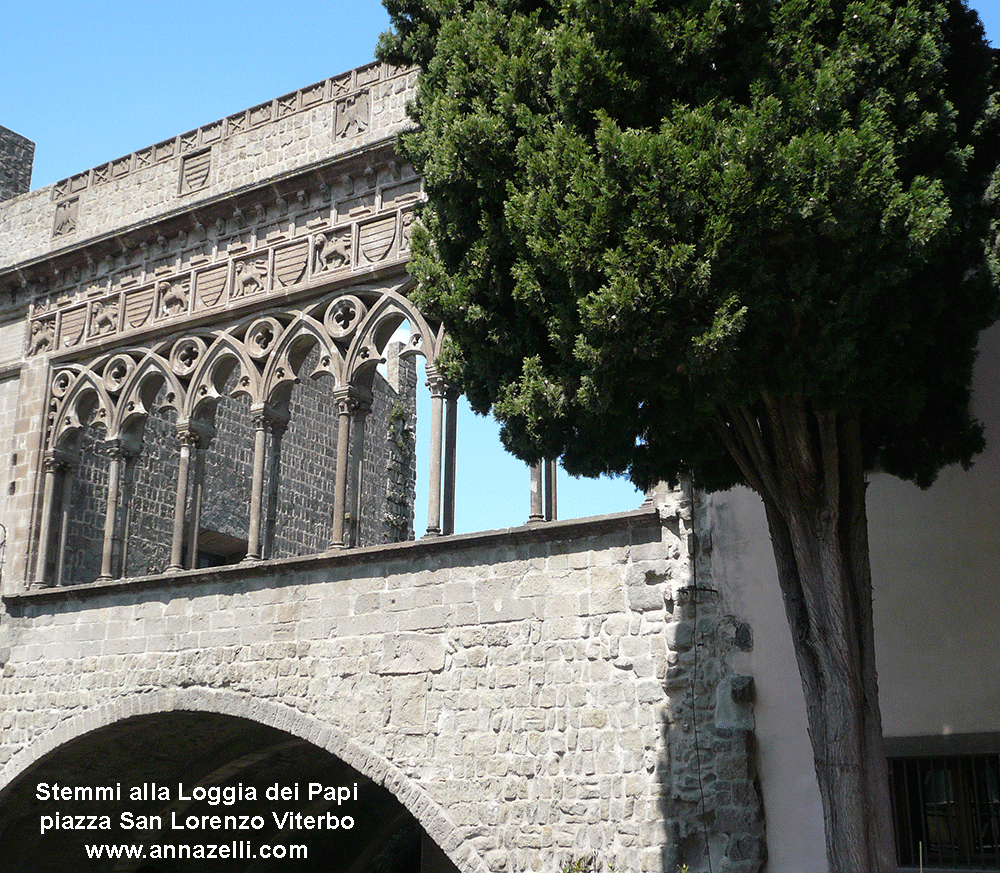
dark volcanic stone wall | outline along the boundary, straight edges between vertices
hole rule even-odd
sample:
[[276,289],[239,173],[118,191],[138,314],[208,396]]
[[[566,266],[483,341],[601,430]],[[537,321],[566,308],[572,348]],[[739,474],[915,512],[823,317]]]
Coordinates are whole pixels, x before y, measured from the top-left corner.
[[0,126],[0,202],[30,191],[33,158],[35,147],[34,143],[20,135]]
[[[290,421],[282,439],[274,546],[269,557],[278,558],[320,553],[329,547],[332,529],[338,422],[331,379],[305,379],[294,389],[289,407]],[[398,346],[388,351],[387,379],[377,373],[374,378],[372,408],[365,422],[360,523],[357,530],[349,529],[356,546],[405,541],[414,537],[416,384],[415,360],[399,361]],[[160,397],[144,426],[142,453],[127,465],[121,509],[125,545],[124,576],[140,576],[164,572],[169,565],[179,456],[175,413],[162,410]],[[243,397],[221,397],[215,413],[216,434],[207,448],[199,546],[203,564],[237,561],[245,555],[249,524],[254,433],[249,401]],[[74,472],[64,583],[92,582],[100,574],[109,461],[103,430],[86,428],[80,436],[80,462]],[[266,517],[270,472],[265,464],[264,511]],[[226,385],[226,394],[235,387],[235,373]],[[302,372],[311,372],[316,362],[306,361]]]

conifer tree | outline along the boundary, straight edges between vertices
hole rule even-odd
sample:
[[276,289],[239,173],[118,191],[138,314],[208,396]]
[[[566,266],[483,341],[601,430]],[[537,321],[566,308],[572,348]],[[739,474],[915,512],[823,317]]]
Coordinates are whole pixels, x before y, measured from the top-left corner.
[[969,413],[969,387],[978,333],[997,316],[996,177],[999,145],[996,62],[975,13],[957,0],[386,0],[394,28],[379,45],[381,58],[421,68],[412,131],[402,138],[403,149],[423,174],[429,200],[412,248],[421,304],[443,320],[452,336],[447,370],[477,411],[499,417],[505,446],[524,460],[561,456],[567,471],[580,474],[626,473],[640,487],[692,473],[710,490],[745,483],[763,499],[805,695],[832,872],[896,869],[876,679],[865,500],[866,474],[881,469],[927,486],[948,463],[968,464],[983,445],[982,429]]

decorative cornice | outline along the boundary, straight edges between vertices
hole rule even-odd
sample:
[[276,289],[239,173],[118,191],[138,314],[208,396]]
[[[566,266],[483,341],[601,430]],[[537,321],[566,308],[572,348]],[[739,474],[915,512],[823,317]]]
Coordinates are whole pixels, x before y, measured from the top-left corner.
[[200,213],[188,217],[185,229],[151,226],[139,245],[122,245],[117,256],[89,257],[84,266],[55,271],[48,290],[38,292],[31,309],[26,357],[103,345],[117,337],[134,338],[161,327],[170,327],[216,311],[224,314],[250,300],[259,300],[407,260],[413,206],[421,197],[421,180],[407,164],[402,167],[386,153],[380,162],[339,174],[333,188],[311,174],[257,190],[255,199],[229,200],[229,218],[215,218]]

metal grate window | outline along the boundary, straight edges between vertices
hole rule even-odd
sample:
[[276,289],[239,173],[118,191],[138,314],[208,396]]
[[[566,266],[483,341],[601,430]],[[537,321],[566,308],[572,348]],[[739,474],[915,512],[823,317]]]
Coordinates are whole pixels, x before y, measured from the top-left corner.
[[896,831],[897,858],[900,866],[913,867],[923,866],[930,868],[962,868],[978,870],[1000,871],[1000,754],[980,754],[894,758],[889,760]]

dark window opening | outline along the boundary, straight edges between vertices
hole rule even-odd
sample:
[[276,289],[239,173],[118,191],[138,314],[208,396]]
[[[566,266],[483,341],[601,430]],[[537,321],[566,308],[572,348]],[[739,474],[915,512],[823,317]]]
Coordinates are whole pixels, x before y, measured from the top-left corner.
[[898,862],[906,867],[953,868],[1000,871],[1000,754],[979,754],[894,758],[889,759]]
[[247,540],[236,537],[217,531],[200,528],[198,538],[198,548],[196,568],[204,568],[228,565],[239,563],[247,554]]

